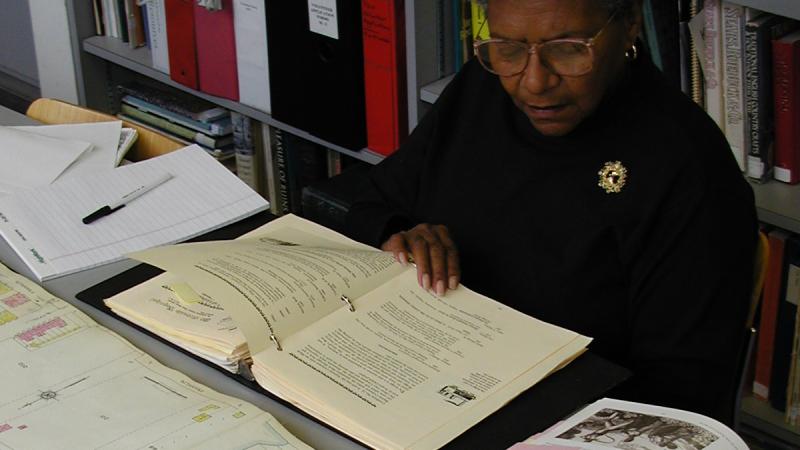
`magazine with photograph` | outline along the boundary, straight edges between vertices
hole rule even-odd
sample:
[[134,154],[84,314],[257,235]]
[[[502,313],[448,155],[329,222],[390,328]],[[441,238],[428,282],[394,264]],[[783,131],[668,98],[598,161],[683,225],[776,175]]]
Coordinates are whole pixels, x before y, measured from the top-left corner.
[[542,433],[533,436],[524,442],[516,444],[509,450],[573,449],[577,450],[590,449],[604,450],[613,449],[659,450],[664,449],[709,450],[747,450],[748,446],[732,429],[713,419],[703,415],[682,410],[626,401],[605,398],[589,405],[572,416]]

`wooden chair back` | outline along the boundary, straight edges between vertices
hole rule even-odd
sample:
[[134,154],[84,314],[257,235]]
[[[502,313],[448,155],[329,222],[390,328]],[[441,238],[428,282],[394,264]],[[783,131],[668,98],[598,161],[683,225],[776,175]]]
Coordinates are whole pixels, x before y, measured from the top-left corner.
[[45,98],[40,98],[31,103],[26,113],[27,116],[44,124],[59,124],[116,121],[121,120],[124,127],[135,128],[138,133],[138,137],[126,158],[135,161],[141,160],[171,152],[186,145],[152,129],[117,118],[112,115],[93,110],[55,99]]

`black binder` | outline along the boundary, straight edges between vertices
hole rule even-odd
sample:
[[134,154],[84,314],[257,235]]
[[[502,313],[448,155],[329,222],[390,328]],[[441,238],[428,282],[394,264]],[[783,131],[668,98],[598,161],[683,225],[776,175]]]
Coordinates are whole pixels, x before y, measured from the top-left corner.
[[[324,2],[311,1],[266,0],[266,7],[272,117],[277,120],[347,149],[360,150],[366,146],[364,79],[361,16],[361,2],[353,0],[335,0],[336,10],[324,8]],[[321,29],[335,32],[328,35],[317,32]],[[310,14],[316,23],[328,21],[327,24],[311,23]]]

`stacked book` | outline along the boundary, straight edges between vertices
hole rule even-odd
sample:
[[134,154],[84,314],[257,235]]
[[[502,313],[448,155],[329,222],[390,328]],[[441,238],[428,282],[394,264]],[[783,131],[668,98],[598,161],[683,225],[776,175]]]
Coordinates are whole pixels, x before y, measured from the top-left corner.
[[189,145],[195,143],[199,145],[215,158],[231,167],[235,167],[233,128],[230,111],[206,101],[177,91],[168,91],[133,82],[118,86],[120,97],[120,118],[168,136],[175,140]]

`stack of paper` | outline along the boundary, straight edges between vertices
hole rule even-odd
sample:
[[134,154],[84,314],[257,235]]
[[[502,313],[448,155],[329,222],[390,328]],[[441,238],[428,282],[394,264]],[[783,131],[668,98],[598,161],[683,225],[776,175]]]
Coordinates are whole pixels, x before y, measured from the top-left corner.
[[[38,279],[42,281],[122,259],[125,253],[185,240],[231,223],[268,208],[267,202],[198,146],[194,145],[171,153],[114,169],[57,182],[52,185],[22,191],[0,198],[0,233]],[[164,172],[172,175],[171,179],[115,212],[87,225],[81,219],[102,206],[112,204]]]
[[161,364],[62,300],[54,297],[35,284],[0,265],[0,351],[3,356],[0,366],[0,445],[3,449],[87,448],[188,449],[306,449],[310,448],[287,431],[275,418],[251,404],[216,392]]

